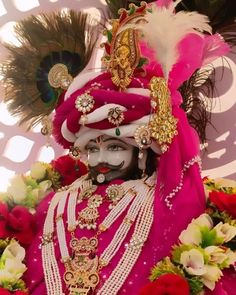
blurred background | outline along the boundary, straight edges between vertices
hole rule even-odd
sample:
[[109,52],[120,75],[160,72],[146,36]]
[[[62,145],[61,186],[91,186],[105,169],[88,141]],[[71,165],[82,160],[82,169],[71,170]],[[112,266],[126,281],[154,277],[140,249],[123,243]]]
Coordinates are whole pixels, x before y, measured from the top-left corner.
[[[207,134],[208,140],[206,146],[202,148],[203,172],[203,176],[208,176],[212,178],[221,177],[236,179],[236,54],[231,53],[225,59],[223,64],[221,59],[215,61],[217,90],[213,98],[212,125],[208,125]],[[40,132],[42,126],[38,126],[28,133],[23,128],[16,125],[16,118],[11,117],[8,113],[6,107],[2,101],[4,96],[4,85],[0,84],[0,191],[5,191],[8,184],[9,178],[15,174],[24,173],[29,170],[32,163],[37,160],[42,161],[49,162],[53,159],[67,152],[54,142],[53,137],[48,141]],[[105,0],[29,0],[25,1],[19,0],[0,0],[0,42],[10,42],[16,45],[13,28],[15,23],[19,20],[33,14],[61,9],[72,8],[78,10],[83,10],[94,15],[98,19],[102,17],[106,5]],[[100,59],[102,51],[97,44],[97,50],[90,63],[89,67],[96,70],[100,68]],[[2,45],[0,45],[0,60],[4,60],[6,53]]]

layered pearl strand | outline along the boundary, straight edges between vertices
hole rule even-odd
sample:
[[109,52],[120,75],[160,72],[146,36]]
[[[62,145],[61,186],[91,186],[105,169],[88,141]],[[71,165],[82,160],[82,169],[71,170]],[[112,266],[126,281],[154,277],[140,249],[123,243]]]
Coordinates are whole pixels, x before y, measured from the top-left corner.
[[47,294],[51,295],[55,294],[60,295],[64,295],[62,288],[61,279],[58,266],[56,259],[53,242],[54,222],[54,215],[55,209],[60,199],[67,195],[67,192],[59,192],[55,194],[55,195],[50,204],[45,222],[43,231],[42,246],[42,258],[44,274],[47,291]]
[[[66,190],[61,190],[56,193],[50,203],[45,221],[43,230],[42,245],[42,261],[45,280],[47,292],[48,295],[65,295],[63,292],[61,278],[58,265],[55,254],[53,239],[54,227],[54,219],[55,211],[59,203],[63,204],[59,206],[58,212],[60,212],[60,215],[64,213],[63,209],[63,205],[67,197],[71,192]],[[78,189],[82,186],[84,179],[88,176],[82,176],[73,186],[73,191],[76,191],[76,198]],[[57,218],[57,230],[62,230],[64,236],[65,235],[65,231],[63,222],[63,218],[58,215]],[[64,255],[68,257],[69,255],[65,248],[62,247],[63,241],[59,246]]]
[[[118,264],[113,271],[102,287],[98,292],[97,295],[106,295],[117,294],[127,278],[138,258],[141,253],[143,246],[148,237],[153,221],[153,211],[154,189],[152,188],[148,190],[145,186],[141,186],[138,194],[135,199],[142,198],[141,204],[137,210],[137,220],[135,224],[135,228],[131,239],[123,255]],[[122,225],[125,223],[126,217],[120,227],[117,231],[117,233],[122,233],[116,237],[116,234],[112,241],[109,245],[105,250],[101,256],[105,258],[108,263],[115,254],[123,241],[127,235],[126,228],[125,227],[123,231]],[[122,241],[118,244],[117,238],[121,236]],[[132,204],[130,208],[135,206]],[[128,217],[130,212],[129,211],[127,215]]]
[[[143,245],[147,238],[153,222],[153,204],[155,175],[145,180],[133,180],[125,182],[121,185],[124,192],[124,196],[112,209],[99,226],[99,233],[108,229],[129,206],[128,212],[119,227],[111,242],[103,252],[99,260],[101,268],[106,266],[117,253],[128,234],[132,224],[135,224],[133,235],[122,257],[110,276],[97,294],[105,295],[116,294],[119,290],[128,276],[139,256]],[[65,228],[63,220],[63,213],[65,212],[66,202],[68,199],[67,212],[68,231],[74,231],[77,225],[76,216],[76,204],[81,201],[80,195],[84,188],[89,185],[88,180],[80,179],[73,185],[69,191],[60,192],[55,195],[51,203],[45,223],[44,228],[45,235],[54,232],[54,213],[56,210],[56,228],[62,262],[66,262],[70,258],[66,241]],[[48,295],[62,295],[62,284],[55,255],[53,242],[49,241],[43,248],[42,252],[44,272]],[[48,254],[45,253],[49,250]]]

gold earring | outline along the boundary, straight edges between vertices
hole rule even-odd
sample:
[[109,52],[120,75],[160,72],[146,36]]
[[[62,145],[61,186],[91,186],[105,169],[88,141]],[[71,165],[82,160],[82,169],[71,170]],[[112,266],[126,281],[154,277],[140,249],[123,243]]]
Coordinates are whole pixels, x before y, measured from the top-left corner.
[[80,158],[80,150],[78,146],[71,146],[69,152],[70,157],[75,160],[79,160]]

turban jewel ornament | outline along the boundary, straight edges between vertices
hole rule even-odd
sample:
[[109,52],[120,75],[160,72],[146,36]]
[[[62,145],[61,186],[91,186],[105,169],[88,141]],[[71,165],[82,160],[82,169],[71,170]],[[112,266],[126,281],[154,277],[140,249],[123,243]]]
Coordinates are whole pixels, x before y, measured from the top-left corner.
[[106,31],[107,41],[104,45],[106,53],[103,61],[108,70],[111,74],[111,80],[121,91],[125,91],[129,86],[134,76],[141,73],[145,75],[144,66],[149,62],[147,58],[141,55],[140,42],[144,41],[153,51],[156,59],[159,63],[163,73],[163,77],[153,77],[150,81],[149,87],[151,92],[150,99],[151,110],[150,121],[147,127],[151,133],[151,138],[157,142],[164,153],[167,150],[177,132],[177,124],[178,120],[172,115],[172,104],[170,92],[168,88],[169,74],[179,58],[178,45],[181,40],[188,34],[195,34],[203,37],[203,32],[211,33],[211,27],[209,26],[207,17],[196,12],[183,12],[175,13],[174,11],[180,0],[169,4],[167,7],[161,8],[155,4],[148,6],[147,3],[142,1],[140,7],[133,4],[129,4],[129,10],[119,9],[119,19],[113,20],[111,29]]
[[[47,121],[47,117],[63,100],[64,93],[71,83],[74,77],[84,69],[89,62],[96,40],[97,23],[85,14],[81,12],[76,12],[72,10],[63,11],[49,14],[41,14],[36,16],[32,16],[19,22],[15,28],[16,36],[21,45],[4,44],[9,52],[9,56],[2,66],[3,83],[6,89],[5,100],[8,104],[8,108],[11,114],[19,116],[19,124],[26,124],[28,129],[40,122]],[[47,134],[48,130],[44,128],[42,133]]]
[[[179,90],[183,98],[183,102],[181,106],[186,113],[189,123],[197,132],[202,143],[206,142],[206,135],[205,130],[207,125],[211,119],[211,111],[212,103],[210,98],[215,95],[215,72],[213,66],[212,68],[209,67],[196,71],[187,81],[183,82]],[[175,8],[176,12],[184,11],[189,12],[196,11],[207,16],[208,16],[210,25],[211,25],[213,33],[217,32],[221,34],[226,42],[233,47],[236,45],[236,1],[228,0],[217,0],[213,1],[209,0],[183,0],[177,4]],[[133,3],[139,6],[142,1],[136,0],[107,0],[108,15],[111,15],[115,18],[119,18],[119,12],[121,8],[129,8],[130,3]],[[162,4],[164,9],[168,6],[171,1],[167,0],[159,0]],[[156,2],[151,0],[146,3]]]

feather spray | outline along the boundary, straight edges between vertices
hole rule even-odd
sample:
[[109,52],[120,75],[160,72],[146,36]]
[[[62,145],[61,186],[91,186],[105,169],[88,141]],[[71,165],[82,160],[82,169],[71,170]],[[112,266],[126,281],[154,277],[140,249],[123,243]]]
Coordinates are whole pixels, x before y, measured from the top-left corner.
[[143,33],[143,37],[154,50],[155,51],[156,59],[160,62],[165,78],[168,80],[169,73],[179,57],[177,47],[182,38],[189,33],[193,33],[201,35],[203,31],[211,33],[211,28],[209,25],[207,16],[194,12],[187,12],[181,11],[177,13],[174,13],[175,8],[181,0],[170,3],[169,7],[159,7],[156,5],[152,5],[152,12],[147,14],[141,19],[142,23],[140,25],[136,24],[130,24],[122,28],[122,30],[130,28],[139,29]]
[[20,21],[15,28],[16,36],[20,42],[20,46],[16,46],[11,44],[4,44],[9,52],[9,56],[5,62],[3,62],[1,70],[3,78],[3,83],[6,89],[5,100],[8,104],[8,108],[11,114],[18,116],[20,124],[26,124],[28,129],[40,122],[55,109],[55,107],[59,104],[65,90],[60,87],[53,87],[49,82],[49,73],[53,66],[57,64],[61,64],[65,65],[68,71],[68,75],[73,78],[84,69],[90,59],[95,44],[98,27],[90,17],[83,13],[68,10],[66,11],[32,16],[27,19]]

